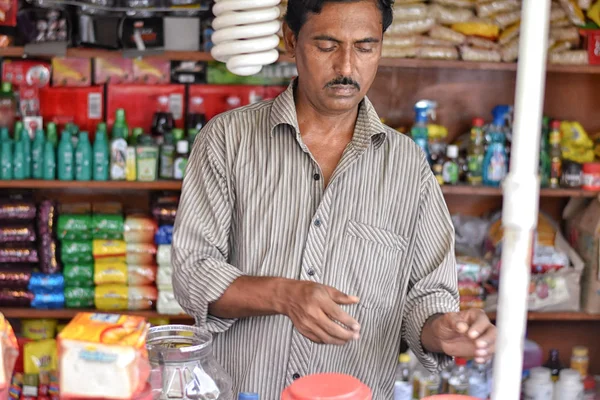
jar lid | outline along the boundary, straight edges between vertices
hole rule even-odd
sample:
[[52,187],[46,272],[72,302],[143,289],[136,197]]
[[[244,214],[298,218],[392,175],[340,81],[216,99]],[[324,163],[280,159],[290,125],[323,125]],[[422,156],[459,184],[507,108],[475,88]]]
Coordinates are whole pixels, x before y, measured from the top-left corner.
[[597,163],[592,162],[588,163],[584,163],[583,166],[583,172],[586,173],[600,173],[600,163]]
[[372,394],[370,388],[352,376],[340,374],[319,374],[307,376],[297,380],[282,393],[282,400],[372,400]]
[[588,350],[586,347],[582,346],[575,346],[572,351],[572,352],[574,356],[583,357],[587,357],[588,355]]

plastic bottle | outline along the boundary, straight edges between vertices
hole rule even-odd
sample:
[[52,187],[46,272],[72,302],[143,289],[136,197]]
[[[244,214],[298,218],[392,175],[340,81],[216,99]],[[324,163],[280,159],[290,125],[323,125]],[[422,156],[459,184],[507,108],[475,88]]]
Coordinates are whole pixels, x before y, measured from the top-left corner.
[[474,118],[472,124],[471,135],[467,153],[467,159],[468,169],[467,180],[470,185],[481,185],[482,183],[483,162],[485,153],[484,136],[483,128],[484,124],[484,120],[481,118]]
[[454,363],[450,363],[447,367],[442,370],[440,374],[441,381],[440,394],[448,394],[449,392],[449,381],[452,374],[452,370],[454,369]]
[[179,128],[176,128],[172,130],[172,132],[174,139],[175,143],[179,142],[180,140],[184,140],[185,138],[185,134],[184,130]]
[[152,127],[152,135],[157,144],[161,144],[164,136],[166,133],[171,132],[175,125],[174,118],[169,108],[169,98],[166,96],[159,96],[157,100],[157,109],[153,116]]
[[23,122],[21,121],[16,121],[14,127],[13,134],[13,138],[15,141],[19,141],[21,136],[21,134],[24,128]]
[[420,399],[422,398],[439,394],[440,388],[440,378],[438,374],[434,373],[425,372],[421,374],[420,379],[419,397],[416,399]]
[[55,148],[58,144],[58,139],[57,128],[55,123],[51,122],[47,124],[46,129],[46,141],[48,141],[52,143]]
[[152,136],[144,135],[139,138],[139,142],[136,148],[137,172],[137,181],[155,181],[157,178],[158,169],[159,149],[153,142]]
[[413,393],[413,386],[411,378],[411,370],[409,364],[410,360],[410,356],[405,353],[399,355],[399,363],[396,370],[394,388],[394,400],[411,400]]
[[578,371],[571,369],[564,369],[560,371],[559,378],[554,388],[554,400],[582,400],[584,393],[584,386],[581,380],[581,376]]
[[74,149],[71,137],[71,132],[68,130],[64,130],[61,135],[60,141],[58,145],[57,157],[58,161],[57,175],[59,180],[64,181],[68,181],[73,180],[75,175],[74,166],[75,165],[74,158]]
[[177,155],[174,162],[174,179],[183,179],[188,160],[189,154],[188,155],[189,149],[189,144],[187,140],[181,140],[177,142]]
[[1,127],[0,130],[0,142],[7,141],[12,141],[11,137],[10,136],[9,129],[6,127]]
[[550,170],[550,175],[549,186],[552,188],[559,188],[562,174],[562,161],[561,140],[560,121],[553,120],[550,126],[550,130],[548,142],[549,146]]
[[110,145],[110,180],[125,180],[126,176],[126,165],[127,143],[125,136],[125,128],[117,126],[113,128],[113,136]]
[[43,179],[43,172],[44,164],[43,159],[45,143],[45,137],[43,129],[36,129],[34,140],[32,146],[32,175],[33,179]]
[[81,181],[90,181],[92,177],[93,158],[92,147],[89,140],[88,132],[83,131],[79,133],[79,138],[78,143],[75,154],[75,161],[76,165],[75,174],[76,180]]
[[549,358],[543,366],[551,370],[552,379],[555,383],[558,380],[560,372],[564,367],[560,361],[559,351],[555,349],[551,349],[549,353]]
[[530,370],[530,375],[524,386],[524,400],[553,400],[553,395],[554,385],[551,378],[551,373],[549,369],[544,367],[535,367]]
[[253,393],[243,392],[244,393],[239,393],[238,398],[238,400],[259,400],[259,396],[257,393]]
[[23,144],[24,157],[25,157],[23,166],[25,175],[25,179],[31,178],[32,174],[32,147],[31,140],[28,133],[22,129],[21,133],[20,140]]
[[129,128],[126,121],[126,114],[124,109],[117,109],[115,113],[115,122],[113,126],[113,138],[115,134],[115,130],[121,130],[121,133],[126,141],[129,137]]
[[167,133],[164,137],[164,141],[160,148],[160,171],[159,175],[160,179],[173,179],[174,175],[174,167],[175,151],[174,138],[172,133]]
[[24,142],[21,140],[14,143],[13,160],[13,179],[18,180],[22,180],[26,178],[25,169],[25,165],[26,159],[24,149]]
[[468,383],[468,395],[478,399],[482,399],[487,400],[490,394],[489,390],[487,372],[487,368],[485,364],[474,364],[474,365],[469,372]]
[[195,96],[190,99],[190,110],[187,117],[187,126],[188,130],[195,130],[193,131],[198,132],[203,128],[206,123],[206,116],[204,104],[204,99],[199,96]]
[[107,137],[105,129],[102,129],[99,124],[93,147],[93,180],[98,181],[107,181],[109,176],[109,170],[110,156],[109,154]]
[[469,377],[465,359],[457,357],[455,361],[456,366],[453,371],[449,381],[449,393],[454,394],[467,395],[469,387]]
[[427,125],[429,120],[430,110],[435,103],[427,100],[423,100],[416,103],[414,107],[415,115],[415,120],[411,130],[411,137],[424,152],[429,163],[431,164],[431,158],[429,150],[428,137],[428,129]]
[[3,82],[0,88],[0,126],[8,128],[13,126],[17,113],[17,104],[16,99],[13,92],[12,84],[9,82]]
[[44,153],[43,160],[44,158],[43,179],[46,180],[56,180],[56,149],[52,142],[46,140],[44,148]]
[[523,372],[523,379],[526,379],[529,375],[529,371],[533,368],[542,366],[543,360],[543,355],[541,347],[535,342],[526,338],[524,342],[524,349],[523,364],[522,368]]
[[128,141],[130,145],[134,145],[138,144],[139,140],[139,139],[144,133],[144,132],[143,128],[139,127],[137,127],[132,130],[132,135],[130,136],[129,141]]
[[3,140],[0,144],[0,180],[13,180],[13,145],[12,140]]
[[540,183],[541,187],[548,187],[550,179],[550,159],[548,151],[549,124],[549,118],[546,116],[544,116],[542,122],[542,133],[540,141],[540,154],[539,167]]
[[127,181],[136,181],[138,176],[137,169],[137,163],[136,144],[139,139],[143,134],[143,128],[135,128],[130,138],[130,142],[126,148],[126,173],[125,171]]
[[446,160],[443,165],[443,179],[445,184],[453,185],[457,184],[459,179],[458,158],[458,146],[454,145],[448,145],[447,148],[447,156]]
[[483,184],[489,186],[499,186],[507,174],[508,168],[508,157],[505,145],[505,138],[504,123],[510,110],[509,106],[496,106],[493,112],[494,120],[489,129],[490,143],[487,149],[483,164]]

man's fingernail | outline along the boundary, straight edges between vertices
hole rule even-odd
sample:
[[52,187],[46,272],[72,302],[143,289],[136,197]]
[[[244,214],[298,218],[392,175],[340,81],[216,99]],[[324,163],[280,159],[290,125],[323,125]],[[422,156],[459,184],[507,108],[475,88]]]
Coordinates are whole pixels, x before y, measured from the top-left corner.
[[484,348],[488,345],[486,341],[482,340],[479,340],[475,342],[476,346],[476,347],[480,348]]
[[471,330],[468,334],[470,338],[474,339],[478,337],[479,336],[479,332],[475,331],[476,330]]
[[468,325],[467,324],[463,322],[459,322],[457,325],[457,329],[460,331],[466,331],[468,329]]
[[479,349],[475,351],[475,355],[480,357],[484,357],[488,355],[488,354],[487,350],[485,350]]
[[353,339],[355,340],[359,340],[360,336],[358,333],[356,333],[353,335]]
[[354,296],[350,296],[350,300],[356,303],[357,303],[361,300],[358,297]]
[[352,330],[357,331],[357,332],[360,331],[360,326],[359,324],[355,324],[351,326]]
[[485,358],[478,357],[474,359],[475,362],[479,364],[484,364],[485,362]]

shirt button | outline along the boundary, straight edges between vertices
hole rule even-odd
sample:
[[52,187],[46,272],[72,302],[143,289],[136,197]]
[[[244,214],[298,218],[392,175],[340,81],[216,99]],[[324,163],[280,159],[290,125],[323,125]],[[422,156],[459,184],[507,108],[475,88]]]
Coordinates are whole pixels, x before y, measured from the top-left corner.
[[321,220],[317,218],[316,220],[315,218],[314,224],[316,227],[320,227],[321,225]]
[[313,179],[316,181],[320,180],[320,175],[317,173],[316,172],[313,176]]
[[314,276],[315,274],[315,273],[314,269],[310,268],[309,268],[307,272],[308,275],[310,276]]
[[295,381],[296,380],[300,378],[300,375],[298,373],[294,373],[292,377]]

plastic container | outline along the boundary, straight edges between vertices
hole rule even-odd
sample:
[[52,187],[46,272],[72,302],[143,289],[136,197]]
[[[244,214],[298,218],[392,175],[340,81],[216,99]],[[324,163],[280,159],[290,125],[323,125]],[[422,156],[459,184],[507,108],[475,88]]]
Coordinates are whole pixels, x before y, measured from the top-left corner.
[[456,357],[455,362],[456,366],[452,373],[452,375],[449,380],[449,388],[450,394],[468,394],[469,380],[468,371],[466,367],[466,359]]
[[469,373],[469,379],[468,394],[478,399],[486,400],[490,396],[487,374],[487,369],[486,365],[482,364],[475,364]]
[[71,132],[66,130],[62,132],[60,140],[58,147],[58,167],[57,169],[58,179],[64,181],[69,181],[74,179],[74,147],[72,143],[71,136]]
[[582,189],[590,191],[600,191],[600,163],[584,163],[582,169]]
[[587,377],[588,372],[589,362],[588,348],[581,346],[575,346],[572,351],[571,364],[571,368],[578,371],[583,378]]
[[347,375],[329,373],[331,374],[318,374],[306,376],[295,381],[287,388],[283,391],[281,400],[372,400],[372,393],[370,388],[355,378]]
[[535,367],[540,367],[543,362],[543,355],[541,347],[535,342],[525,338],[524,346],[523,369],[524,373],[530,370]]
[[584,386],[581,379],[581,376],[578,371],[571,369],[564,369],[560,371],[559,378],[555,386],[554,393],[554,400],[579,400],[583,399],[584,390]]
[[413,393],[413,385],[411,377],[411,372],[409,364],[410,362],[410,355],[404,353],[399,356],[399,363],[396,370],[395,380],[394,387],[394,400],[411,400]]
[[79,139],[75,154],[75,178],[79,181],[88,181],[92,180],[93,156],[92,147],[89,139],[88,132],[83,131],[79,133]]
[[530,370],[530,378],[525,382],[524,389],[524,400],[552,400],[554,385],[551,378],[551,372],[548,368],[542,367],[535,367]]

